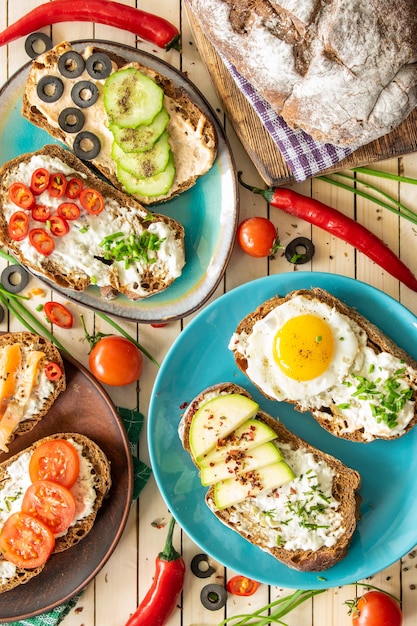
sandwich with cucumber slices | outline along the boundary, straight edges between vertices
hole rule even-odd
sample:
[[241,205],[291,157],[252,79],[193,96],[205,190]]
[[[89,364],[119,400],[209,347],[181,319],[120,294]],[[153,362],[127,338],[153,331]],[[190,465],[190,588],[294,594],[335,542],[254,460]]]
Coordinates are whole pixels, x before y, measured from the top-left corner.
[[287,566],[300,571],[321,571],[332,567],[346,555],[359,518],[360,489],[360,474],[337,459],[317,449],[292,433],[277,419],[265,413],[245,389],[235,384],[227,382],[204,389],[188,406],[179,424],[179,433],[184,449],[188,451],[199,472],[202,484],[208,488],[206,495],[207,506],[222,523]]

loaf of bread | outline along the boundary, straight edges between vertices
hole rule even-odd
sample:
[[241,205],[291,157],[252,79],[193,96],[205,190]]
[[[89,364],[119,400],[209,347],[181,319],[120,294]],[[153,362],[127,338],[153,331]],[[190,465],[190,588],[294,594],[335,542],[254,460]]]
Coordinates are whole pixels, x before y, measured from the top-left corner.
[[356,310],[321,288],[292,291],[285,297],[276,296],[263,303],[254,311],[241,320],[229,344],[238,367],[265,396],[273,400],[290,402],[301,412],[309,411],[321,426],[337,437],[353,441],[366,443],[378,439],[393,439],[404,435],[417,424],[417,362],[385,334]]
[[[358,472],[345,466],[341,461],[315,448],[289,431],[278,418],[274,418],[259,409],[254,419],[267,425],[277,436],[273,441],[294,473],[293,480],[276,489],[247,498],[243,501],[220,510],[216,505],[214,486],[210,486],[206,495],[206,504],[221,522],[289,567],[302,571],[322,571],[334,565],[346,555],[359,518],[360,494],[360,476]],[[205,389],[189,404],[180,422],[179,433],[184,447],[191,455],[190,430],[193,418],[200,407],[215,396],[237,394],[250,398],[250,394],[243,388],[233,383],[224,382]],[[236,450],[232,450],[230,456],[239,467],[239,457]],[[314,493],[321,500],[318,506],[314,499]],[[227,445],[227,439],[220,444]]]
[[[57,398],[66,389],[66,380],[63,360],[56,346],[45,338],[26,331],[5,333],[0,335],[0,451],[7,452],[9,443],[17,436],[30,431],[49,410]],[[45,366],[49,363],[57,364],[61,371],[61,377],[50,381],[45,371]]]
[[[104,298],[111,299],[121,293],[132,300],[146,298],[162,291],[181,275],[185,262],[184,229],[180,223],[162,214],[152,213],[131,197],[115,188],[97,176],[69,150],[54,144],[48,145],[34,153],[24,154],[4,164],[0,171],[0,241],[21,264],[64,288],[82,292],[90,285],[98,285]],[[40,168],[44,168],[51,174],[59,174],[69,182],[73,178],[81,180],[84,188],[99,191],[104,201],[104,208],[95,214],[87,211],[80,201],[80,197],[70,199],[65,196],[53,197],[47,190],[36,196],[36,204],[46,206],[52,216],[43,222],[36,221],[34,211],[26,212],[29,221],[27,237],[13,236],[10,221],[19,209],[10,197],[10,186],[17,181],[30,188],[32,173]],[[57,237],[50,231],[52,219],[60,210],[60,205],[69,202],[77,205],[80,214],[77,218],[65,220],[69,232]],[[31,235],[33,228],[37,234],[38,246],[32,244]],[[52,242],[53,249],[42,249],[46,238]]]
[[354,148],[364,145],[388,133],[405,119],[417,104],[417,13],[414,1],[371,0],[367,3],[356,0],[330,0],[325,2],[261,0],[257,2],[246,0],[188,0],[191,9],[206,35],[219,53],[235,67],[271,105],[290,127],[302,129],[318,141]]
[[[166,129],[174,160],[175,174],[170,188],[162,193],[147,195],[136,189],[134,181],[124,172],[119,172],[114,156],[114,136],[109,127],[109,120],[104,107],[104,99],[103,94],[106,78],[94,78],[85,68],[81,74],[74,72],[74,77],[62,74],[61,60],[64,56],[75,52],[69,42],[63,42],[36,58],[32,64],[24,93],[22,113],[24,117],[73,149],[79,133],[59,123],[60,115],[64,109],[77,109],[85,120],[80,133],[90,132],[98,138],[101,145],[99,153],[88,160],[117,188],[123,191],[128,191],[142,204],[149,205],[168,200],[191,187],[197,179],[210,169],[216,157],[217,151],[217,134],[213,123],[182,87],[177,87],[172,80],[139,63],[130,63],[114,53],[95,46],[87,46],[80,54],[86,63],[93,55],[103,54],[112,63],[112,73],[121,68],[134,68],[156,83],[163,91],[163,105],[170,118]],[[38,87],[41,81],[50,77],[56,78],[63,86],[62,95],[54,102],[46,102],[39,97]],[[71,95],[72,89],[83,83],[89,85],[86,90],[95,88],[98,98],[89,106],[75,102]],[[129,186],[126,182],[126,178],[131,182]]]
[[[57,434],[42,438],[29,448],[23,450],[0,464],[0,502],[3,498],[2,489],[6,490],[10,481],[15,480],[16,485],[16,495],[12,502],[15,510],[23,498],[24,485],[29,481],[23,475],[27,468],[31,454],[43,443],[58,439],[64,439],[75,445],[82,460],[79,481],[83,480],[84,486],[78,488],[77,483],[71,488],[75,498],[77,491],[93,499],[65,533],[55,538],[55,547],[52,555],[73,547],[89,533],[93,526],[98,512],[111,487],[111,474],[109,462],[105,454],[97,444],[88,437],[79,433],[57,433]],[[0,593],[6,592],[40,574],[46,565],[28,569],[17,567],[6,561],[0,552],[0,568],[2,572],[0,579]],[[11,467],[20,467],[18,480],[15,476],[15,471],[8,472]]]

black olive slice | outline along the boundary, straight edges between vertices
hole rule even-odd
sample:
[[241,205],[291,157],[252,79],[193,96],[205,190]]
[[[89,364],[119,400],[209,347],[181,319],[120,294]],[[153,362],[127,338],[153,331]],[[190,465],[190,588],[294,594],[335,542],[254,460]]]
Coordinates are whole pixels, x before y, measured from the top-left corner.
[[88,131],[81,131],[75,138],[73,146],[73,150],[75,155],[79,158],[83,160],[91,160],[95,158],[99,153],[101,149],[101,143],[98,137],[94,134]]
[[48,103],[56,102],[62,95],[64,90],[64,86],[62,81],[59,77],[53,76],[46,76],[41,78],[37,85],[37,94],[40,99],[45,102]]
[[51,49],[53,45],[51,38],[43,32],[34,32],[27,37],[25,41],[25,50],[29,57],[33,59],[39,55]]
[[89,81],[83,80],[76,83],[73,87],[71,91],[71,96],[74,103],[78,106],[82,108],[86,108],[93,105],[97,101],[98,95],[98,89],[96,85]]
[[86,61],[86,68],[89,75],[94,79],[98,80],[102,80],[108,77],[112,70],[112,63],[110,57],[104,53],[98,52],[92,54]]
[[29,277],[28,273],[22,266],[13,264],[13,265],[8,266],[2,271],[0,279],[2,284],[5,289],[11,293],[18,293],[24,289],[28,285]]
[[194,575],[200,578],[207,578],[211,576],[217,570],[209,564],[209,558],[207,554],[202,553],[194,556],[192,560],[190,566],[192,571]]
[[225,588],[217,584],[208,584],[202,588],[200,595],[200,599],[204,607],[210,610],[214,611],[219,609],[225,606],[227,599],[227,592]]
[[77,52],[73,50],[69,50],[60,56],[58,60],[58,68],[60,72],[64,77],[69,78],[76,78],[82,74],[85,68],[85,62],[82,56]]
[[289,243],[286,247],[284,252],[286,259],[290,262],[294,264],[302,264],[306,263],[310,261],[314,255],[315,251],[314,245],[310,239],[303,237],[297,237]]
[[84,126],[85,118],[83,112],[79,108],[73,107],[69,107],[60,112],[58,119],[58,122],[62,130],[68,133],[76,133],[80,131]]

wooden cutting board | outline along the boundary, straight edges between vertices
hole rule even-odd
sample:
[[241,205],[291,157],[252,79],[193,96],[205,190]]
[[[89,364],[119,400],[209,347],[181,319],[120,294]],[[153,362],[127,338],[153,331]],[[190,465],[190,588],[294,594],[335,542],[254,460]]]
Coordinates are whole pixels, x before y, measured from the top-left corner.
[[[215,90],[222,104],[226,114],[241,142],[265,183],[270,186],[284,185],[294,181],[291,170],[286,163],[280,151],[260,121],[256,113],[240,91],[218,53],[205,36],[193,15],[187,6],[187,13],[198,50],[208,70]],[[336,165],[322,172],[322,174],[360,166],[417,151],[417,108],[409,116],[402,124],[389,134],[359,149]]]

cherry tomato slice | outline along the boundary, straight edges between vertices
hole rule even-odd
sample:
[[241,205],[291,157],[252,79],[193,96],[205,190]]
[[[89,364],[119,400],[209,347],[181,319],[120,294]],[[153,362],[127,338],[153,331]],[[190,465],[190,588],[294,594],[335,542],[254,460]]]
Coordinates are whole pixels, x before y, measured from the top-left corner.
[[49,362],[45,365],[44,370],[46,375],[49,380],[54,381],[58,380],[61,378],[62,374],[62,370],[60,366],[56,363],[54,362]]
[[75,484],[79,475],[80,467],[80,461],[78,452],[74,445],[69,441],[65,439],[57,439],[47,441],[36,447],[30,459],[29,466],[29,473],[32,483],[41,480],[46,480],[61,484],[69,489]]
[[108,336],[100,339],[92,349],[89,356],[89,366],[92,373],[100,382],[113,386],[121,386],[128,385],[135,382],[140,378],[142,371],[143,360],[141,352],[131,341],[126,338],[117,336]]
[[32,173],[31,180],[30,188],[34,195],[39,195],[48,188],[49,180],[49,172],[44,168],[38,168]]
[[258,582],[244,576],[240,575],[236,575],[229,580],[226,587],[227,591],[235,595],[242,596],[249,596],[254,594],[257,590],[259,586]]
[[29,231],[29,239],[31,243],[39,253],[48,256],[53,252],[55,245],[53,239],[44,229],[38,228],[34,228]]
[[11,215],[8,225],[8,232],[10,237],[15,241],[22,241],[27,236],[29,228],[29,218],[28,214],[21,211],[17,211]]
[[276,228],[272,222],[266,218],[257,216],[243,220],[239,225],[237,231],[237,241],[244,252],[250,256],[260,258],[270,256],[275,252],[277,244],[277,232]]
[[13,203],[15,204],[20,208],[28,210],[32,209],[35,203],[35,198],[31,190],[24,184],[20,182],[15,182],[10,185],[9,190],[9,196]]
[[56,535],[67,530],[74,518],[76,507],[75,499],[71,492],[67,488],[60,484],[45,480],[41,480],[34,483],[27,489],[23,498],[21,508],[22,512],[31,515],[42,522]]
[[67,202],[59,205],[57,211],[60,217],[66,220],[73,220],[77,219],[80,215],[80,208],[74,203]]
[[78,198],[83,188],[83,181],[77,178],[71,178],[67,183],[65,194],[69,199],[74,199]]
[[19,512],[12,515],[8,518],[3,526],[0,536],[0,550],[6,559],[13,563],[18,567],[29,569],[33,569],[42,565],[46,562],[53,550],[55,545],[55,539],[53,534],[48,527],[39,520],[32,516],[22,512]]
[[97,190],[90,188],[86,188],[81,191],[80,197],[80,201],[82,205],[89,214],[96,215],[102,211],[104,207],[104,200],[101,194]]
[[67,220],[58,215],[53,215],[49,220],[49,227],[53,235],[57,237],[61,237],[66,235],[69,231],[69,225]]
[[73,323],[73,317],[70,311],[62,304],[58,302],[49,301],[45,303],[44,307],[44,311],[49,321],[54,324],[62,328],[68,329],[72,327]]
[[48,186],[48,190],[51,196],[56,197],[62,197],[65,192],[67,184],[67,180],[65,176],[61,173],[54,173],[50,174]]
[[38,221],[45,222],[50,218],[51,214],[49,207],[45,205],[35,205],[32,210],[32,216],[34,220]]

